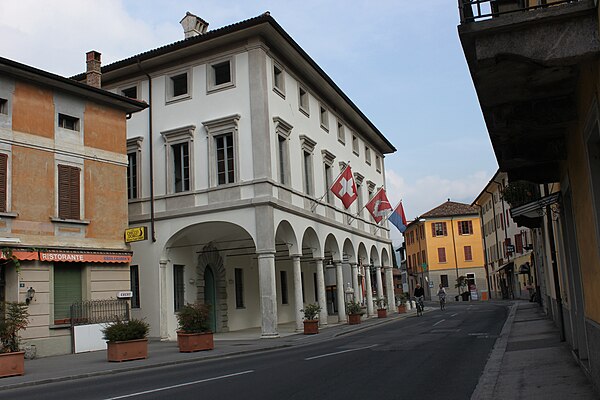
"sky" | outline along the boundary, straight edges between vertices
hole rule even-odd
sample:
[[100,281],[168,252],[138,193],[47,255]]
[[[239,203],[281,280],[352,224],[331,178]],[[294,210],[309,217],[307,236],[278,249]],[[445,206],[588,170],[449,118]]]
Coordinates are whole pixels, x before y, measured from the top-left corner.
[[[0,0],[0,56],[64,76],[71,76],[85,71],[85,53],[90,50],[101,51],[103,65],[182,39],[183,31],[179,22],[188,11],[206,20],[212,30],[268,12],[340,87],[398,150],[385,157],[386,189],[392,204],[402,200],[407,219],[411,220],[450,199],[471,204],[498,168],[457,33],[458,15],[457,2],[452,0],[415,1],[411,0],[305,0],[301,1],[223,0],[46,0]],[[392,238],[395,244],[401,241],[401,236],[392,226]]]

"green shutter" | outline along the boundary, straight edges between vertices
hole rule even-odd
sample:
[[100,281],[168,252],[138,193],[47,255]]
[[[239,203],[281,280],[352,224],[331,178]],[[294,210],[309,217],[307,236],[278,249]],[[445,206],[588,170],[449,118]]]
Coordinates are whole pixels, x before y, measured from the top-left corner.
[[54,320],[61,320],[70,318],[70,307],[74,302],[82,301],[82,288],[81,269],[79,265],[75,263],[63,264],[56,263],[54,267]]

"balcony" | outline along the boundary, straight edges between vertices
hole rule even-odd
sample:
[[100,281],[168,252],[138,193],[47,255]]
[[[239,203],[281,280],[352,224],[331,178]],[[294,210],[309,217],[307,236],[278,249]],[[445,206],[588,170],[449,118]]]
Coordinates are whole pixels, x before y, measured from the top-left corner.
[[498,163],[501,170],[508,172],[510,180],[526,180],[538,183],[559,181],[559,163],[566,158],[565,140],[569,125],[577,120],[576,95],[579,72],[583,65],[596,57],[600,52],[600,43],[598,39],[598,12],[593,0],[458,0],[461,23],[458,28],[459,35]]

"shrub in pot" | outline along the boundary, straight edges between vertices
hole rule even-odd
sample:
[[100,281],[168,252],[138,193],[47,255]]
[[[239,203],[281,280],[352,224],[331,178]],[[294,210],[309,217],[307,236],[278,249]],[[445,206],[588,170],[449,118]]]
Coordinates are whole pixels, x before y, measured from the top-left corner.
[[348,316],[348,323],[351,324],[360,324],[361,320],[361,317],[364,313],[364,311],[360,303],[359,303],[355,301],[351,301],[347,303],[346,304],[346,309]]
[[303,309],[299,310],[304,313],[304,334],[318,334],[318,316],[322,308],[317,304],[307,304]]
[[387,299],[384,297],[380,297],[375,300],[376,306],[377,306],[377,310],[378,318],[386,318],[387,316],[387,311],[386,307],[387,303]]
[[102,330],[104,339],[107,340],[107,351],[108,361],[113,361],[117,362],[141,359],[147,358],[148,351],[147,348],[147,337],[149,330],[149,325],[143,320],[133,318],[128,320],[117,319],[116,321],[111,323]]
[[0,377],[19,375],[24,375],[24,352],[20,350],[20,331],[25,330],[29,322],[28,306],[24,303],[14,302],[6,302],[1,305],[4,318],[0,318]]
[[209,316],[210,306],[207,304],[193,303],[188,303],[182,307],[176,315],[179,328],[177,332],[178,338],[178,345],[181,352],[191,352],[214,349],[214,345],[213,334],[210,330],[209,323]]
[[399,295],[398,296],[398,313],[406,313],[407,309],[406,303],[407,301],[407,296],[403,293]]

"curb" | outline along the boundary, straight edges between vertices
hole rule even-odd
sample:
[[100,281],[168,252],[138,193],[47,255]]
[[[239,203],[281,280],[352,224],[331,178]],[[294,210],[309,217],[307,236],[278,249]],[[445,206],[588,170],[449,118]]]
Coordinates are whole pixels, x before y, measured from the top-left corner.
[[509,315],[506,320],[499,337],[495,343],[491,353],[476,387],[470,399],[473,400],[488,400],[493,398],[493,394],[499,377],[502,362],[507,346],[509,337],[519,304],[515,302],[511,307]]

